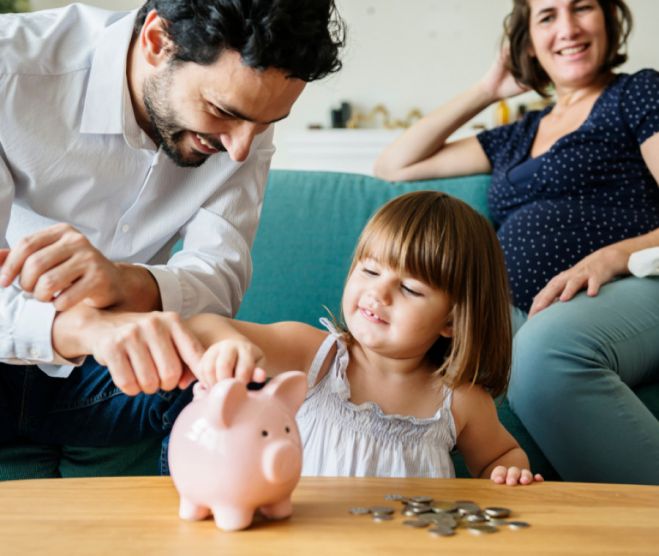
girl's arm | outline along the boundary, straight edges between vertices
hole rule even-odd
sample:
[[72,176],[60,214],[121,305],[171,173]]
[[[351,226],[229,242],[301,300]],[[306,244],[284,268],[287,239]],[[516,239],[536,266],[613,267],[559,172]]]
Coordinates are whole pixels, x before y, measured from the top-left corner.
[[264,370],[271,375],[290,370],[298,370],[307,371],[316,353],[327,333],[306,324],[297,322],[283,322],[265,325],[235,320],[211,314],[202,314],[191,318],[186,323],[200,341],[206,350],[200,362],[194,370],[195,375],[207,385],[211,385],[223,378],[234,376],[245,382],[252,380],[262,381],[265,377]]
[[477,385],[462,385],[455,389],[453,397],[452,410],[456,426],[458,450],[462,453],[470,473],[475,477],[489,477],[496,483],[512,485],[518,484],[529,484],[534,481],[543,481],[542,476],[538,474],[534,475],[530,472],[528,458],[515,439],[500,423],[493,400],[490,395]]
[[417,122],[381,153],[375,163],[374,174],[378,177],[392,181],[407,181],[491,172],[491,165],[477,138],[473,137],[446,143],[447,138],[456,130],[492,103],[500,99],[516,95],[524,91],[515,81],[505,67],[507,53],[502,51],[490,70],[477,84]]

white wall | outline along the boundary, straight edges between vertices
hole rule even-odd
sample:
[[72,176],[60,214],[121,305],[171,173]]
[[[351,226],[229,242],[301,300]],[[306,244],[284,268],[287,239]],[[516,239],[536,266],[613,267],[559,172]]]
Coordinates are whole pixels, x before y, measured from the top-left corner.
[[[304,128],[311,121],[329,125],[329,109],[345,100],[367,109],[378,103],[384,103],[396,118],[404,117],[412,107],[417,106],[425,113],[467,88],[488,68],[497,51],[504,17],[510,10],[513,0],[359,0],[336,0],[340,10],[349,27],[348,45],[344,58],[344,68],[340,73],[321,82],[309,84],[288,120],[280,125],[279,134]],[[659,19],[659,0],[627,0],[636,21],[629,45],[630,60],[621,70],[632,71],[645,67],[659,68],[659,39],[656,32]]]
[[[468,87],[488,68],[497,50],[503,19],[512,4],[512,0],[337,0],[338,9],[349,25],[348,45],[344,57],[344,69],[338,74],[316,83],[310,83],[287,120],[278,125],[277,135],[280,139],[288,133],[304,129],[310,123],[329,125],[329,111],[345,99],[363,110],[383,102],[397,118],[404,117],[411,107],[419,107],[425,113]],[[635,28],[629,44],[630,60],[622,69],[630,72],[643,67],[659,68],[659,40],[656,35],[659,18],[659,0],[627,0],[635,18]],[[141,5],[140,0],[87,0],[89,4],[114,9],[130,9]],[[66,0],[31,0],[34,9],[64,5]],[[491,123],[490,113],[481,118],[486,125]]]

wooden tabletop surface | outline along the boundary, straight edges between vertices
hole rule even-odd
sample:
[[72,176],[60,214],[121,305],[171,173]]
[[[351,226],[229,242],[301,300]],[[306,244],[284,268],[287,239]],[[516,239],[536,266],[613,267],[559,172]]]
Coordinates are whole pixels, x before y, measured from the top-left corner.
[[[545,554],[588,555],[659,554],[659,487],[548,482],[525,487],[501,487],[486,480],[448,479],[303,478],[294,493],[294,514],[290,519],[279,522],[258,521],[246,531],[229,533],[218,530],[212,520],[189,522],[178,519],[178,496],[169,477],[135,477],[128,478],[62,479],[0,482],[0,552],[3,556],[35,554],[56,555],[93,554],[222,555],[359,554],[395,555],[420,554],[538,555]],[[529,529],[513,530],[503,527],[495,534],[476,536],[461,528],[454,537],[434,538],[424,529],[412,529],[401,525],[406,518],[397,512],[393,521],[377,523],[369,516],[356,516],[349,513],[350,507],[382,505],[401,506],[399,502],[387,502],[383,497],[389,493],[408,495],[429,495],[438,500],[471,500],[482,506],[504,506],[514,511],[511,518],[530,522]]]

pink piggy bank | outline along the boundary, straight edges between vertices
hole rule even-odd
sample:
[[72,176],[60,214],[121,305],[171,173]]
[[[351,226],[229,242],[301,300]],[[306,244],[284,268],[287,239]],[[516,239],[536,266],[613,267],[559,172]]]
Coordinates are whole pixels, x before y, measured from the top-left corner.
[[217,527],[226,530],[239,530],[249,526],[257,509],[266,517],[278,519],[290,516],[292,512],[291,495],[300,478],[302,463],[302,447],[295,416],[306,395],[306,375],[298,371],[290,371],[277,376],[259,391],[248,391],[245,385],[235,379],[222,380],[209,389],[198,383],[194,388],[194,399],[181,413],[174,424],[169,445],[169,462],[172,479],[180,495],[179,517],[190,520],[205,519],[212,511]]

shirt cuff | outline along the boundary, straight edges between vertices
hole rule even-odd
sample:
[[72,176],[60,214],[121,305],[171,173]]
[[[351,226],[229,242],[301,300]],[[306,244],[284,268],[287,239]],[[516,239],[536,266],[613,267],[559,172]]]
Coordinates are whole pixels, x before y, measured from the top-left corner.
[[46,303],[33,299],[27,299],[21,309],[20,316],[16,321],[14,331],[15,353],[17,358],[52,365],[65,365],[74,367],[84,362],[84,356],[74,360],[68,360],[59,355],[52,347],[52,327],[56,312],[53,303]]
[[163,311],[171,311],[180,313],[183,305],[182,287],[175,273],[162,266],[154,266],[139,264],[150,272],[156,281],[159,289],[161,302]]

